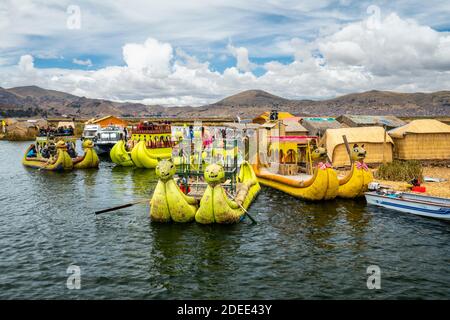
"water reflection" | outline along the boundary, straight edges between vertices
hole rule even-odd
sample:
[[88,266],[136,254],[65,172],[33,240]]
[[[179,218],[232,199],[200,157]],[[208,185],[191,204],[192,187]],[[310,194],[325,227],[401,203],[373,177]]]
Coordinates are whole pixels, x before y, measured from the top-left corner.
[[[150,197],[157,181],[153,170],[117,167],[102,160],[99,170],[76,171],[64,173],[45,172],[23,168],[19,160],[29,143],[9,143],[0,141],[0,178],[8,184],[0,190],[0,203],[2,210],[0,217],[0,262],[5,290],[0,290],[0,298],[162,298],[166,299],[185,298],[353,298],[389,298],[404,297],[448,298],[448,270],[450,251],[450,224],[394,212],[386,209],[366,206],[365,201],[339,200],[318,203],[306,202],[265,187],[249,211],[259,222],[253,226],[247,221],[231,226],[204,226],[196,224],[154,224],[150,222],[148,203],[97,216],[92,211]],[[79,263],[85,273],[83,290],[73,293],[64,290],[65,272],[69,263]],[[372,264],[379,264],[384,274],[382,291],[367,293],[365,268]]]

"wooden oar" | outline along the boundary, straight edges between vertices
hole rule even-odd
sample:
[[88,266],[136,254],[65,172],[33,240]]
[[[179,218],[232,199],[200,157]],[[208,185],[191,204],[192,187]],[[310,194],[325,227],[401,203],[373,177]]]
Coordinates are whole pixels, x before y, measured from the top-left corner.
[[231,195],[224,189],[227,195],[237,203],[238,205],[244,212],[249,218],[252,222],[252,224],[257,224],[257,221],[252,217],[251,216],[245,208],[235,200],[235,198]]
[[150,201],[150,199],[144,199],[142,200],[118,206],[105,209],[97,211],[95,211],[95,213],[96,215],[104,213],[118,210],[136,205],[137,204],[138,204]]

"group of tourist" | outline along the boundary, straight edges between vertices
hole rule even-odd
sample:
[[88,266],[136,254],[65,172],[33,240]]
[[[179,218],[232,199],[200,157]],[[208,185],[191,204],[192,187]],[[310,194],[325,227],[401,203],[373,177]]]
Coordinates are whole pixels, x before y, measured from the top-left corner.
[[157,123],[150,122],[146,121],[142,122],[141,122],[136,126],[137,131],[149,131],[152,133],[159,133],[170,132],[171,130],[171,125],[169,121],[165,121]]
[[68,126],[64,126],[56,127],[58,128],[52,127],[40,128],[39,131],[39,136],[70,136],[74,135],[74,128],[70,125]]
[[[54,141],[49,141],[49,143],[44,144],[44,146],[40,148],[38,147],[40,146],[32,145],[32,146],[27,154],[27,158],[33,158],[37,157],[40,152],[41,157],[44,158],[48,159],[56,156],[57,152],[56,147],[56,145]],[[71,158],[76,158],[77,156],[76,149],[75,151],[75,146],[70,142],[66,142],[67,153],[68,153]]]

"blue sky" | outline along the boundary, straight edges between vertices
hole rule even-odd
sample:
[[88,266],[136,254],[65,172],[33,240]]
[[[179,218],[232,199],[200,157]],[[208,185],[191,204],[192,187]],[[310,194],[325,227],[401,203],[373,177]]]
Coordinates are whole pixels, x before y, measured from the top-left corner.
[[[293,1],[289,0],[253,1],[221,0],[211,1],[191,0],[141,1],[135,0],[107,2],[89,1],[25,0],[21,1],[3,0],[0,4],[0,74],[0,87],[35,84],[88,96],[122,100],[135,100],[150,103],[200,105],[239,91],[256,87],[291,98],[324,98],[367,89],[378,89],[404,91],[428,91],[448,88],[449,55],[450,5],[449,1],[362,1],[340,0]],[[429,79],[445,79],[439,85]]]

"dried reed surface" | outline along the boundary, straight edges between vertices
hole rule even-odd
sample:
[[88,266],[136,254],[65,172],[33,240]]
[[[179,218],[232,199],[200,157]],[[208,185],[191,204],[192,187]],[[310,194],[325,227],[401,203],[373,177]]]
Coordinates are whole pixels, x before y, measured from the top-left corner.
[[[434,196],[450,198],[450,167],[428,167],[423,167],[423,176],[426,176],[436,178],[442,178],[448,180],[443,182],[430,182],[422,183],[421,186],[425,186],[426,190],[424,194]],[[398,181],[386,180],[375,178],[374,181],[398,191],[410,191],[409,186],[410,186],[409,181]],[[341,177],[349,173],[349,170],[338,170],[338,175]],[[376,169],[371,169],[374,175],[376,175]]]
[[[447,181],[441,182],[426,182],[421,184],[421,186],[425,186],[426,190],[425,194],[434,196],[450,198],[450,168],[442,167],[423,167],[423,176],[427,176],[435,178],[442,178],[447,179]],[[394,181],[375,179],[375,181],[379,182],[383,185],[389,186],[396,190],[401,191],[410,191],[407,187],[408,183],[404,182]]]
[[8,133],[2,137],[2,139],[12,141],[31,141],[35,140],[36,136],[35,134],[27,133],[20,133],[14,132],[10,132]]

